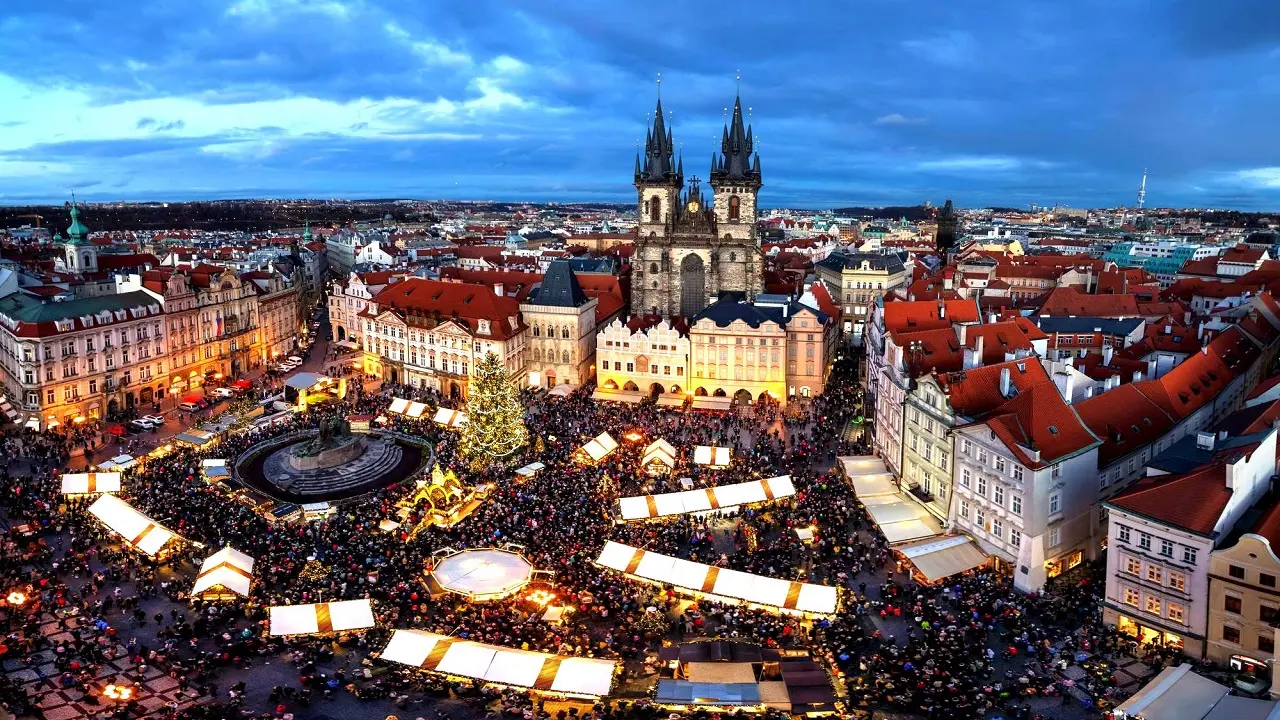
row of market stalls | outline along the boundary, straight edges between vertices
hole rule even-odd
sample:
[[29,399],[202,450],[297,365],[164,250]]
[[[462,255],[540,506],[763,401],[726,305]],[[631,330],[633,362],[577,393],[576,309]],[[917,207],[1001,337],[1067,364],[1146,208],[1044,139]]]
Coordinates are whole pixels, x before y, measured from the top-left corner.
[[1184,663],[1178,666],[1166,668],[1143,688],[1113,710],[1110,717],[1114,720],[1280,720],[1280,704],[1273,700],[1254,699],[1232,694],[1230,688],[1194,672],[1190,664]]
[[729,510],[742,506],[753,506],[770,501],[792,497],[796,492],[789,474],[765,479],[715,487],[652,495],[636,496],[620,498],[618,502],[618,517],[624,521],[646,520],[694,513]]
[[[428,404],[401,398],[393,398],[392,402],[388,408],[388,413],[416,419],[423,417],[429,409]],[[467,422],[467,415],[460,411],[442,407],[438,407],[432,419],[435,423],[448,428],[459,428]]]
[[986,564],[989,558],[969,536],[943,533],[942,523],[911,497],[900,490],[882,460],[873,456],[839,457],[844,473],[854,492],[895,552],[910,562],[918,579],[930,584]]
[[[671,469],[675,469],[678,456],[676,448],[663,438],[658,438],[643,448],[641,467],[650,467],[656,464]],[[578,450],[579,457],[583,462],[598,463],[619,449],[619,443],[607,431],[589,441]],[[732,461],[732,448],[716,446],[696,446],[693,451],[693,464],[717,469],[727,467]],[[636,432],[625,436],[627,440],[639,440],[644,437]]]
[[681,594],[723,602],[740,602],[772,611],[809,616],[833,616],[838,610],[838,592],[836,587],[768,577],[703,564],[648,551],[613,541],[607,541],[595,562],[599,566],[621,573],[629,578],[646,582],[674,586]]
[[838,713],[839,701],[827,671],[809,652],[801,649],[768,648],[746,643],[709,640],[662,648],[659,653],[660,675],[654,701],[661,708],[681,711],[696,709],[715,712],[782,710],[795,716],[818,717]]

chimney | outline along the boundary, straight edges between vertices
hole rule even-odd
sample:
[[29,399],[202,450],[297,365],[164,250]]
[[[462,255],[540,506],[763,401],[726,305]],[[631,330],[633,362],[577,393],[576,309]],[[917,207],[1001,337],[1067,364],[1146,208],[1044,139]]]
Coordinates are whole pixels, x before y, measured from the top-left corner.
[[1000,374],[1000,392],[1002,397],[1008,398],[1010,393],[1011,379],[1011,374],[1010,369],[1006,366],[1001,369]]
[[1172,325],[1168,324],[1167,323],[1164,327],[1164,334],[1169,335],[1172,333]]
[[963,323],[956,325],[957,338],[959,343],[963,348],[966,344],[967,334],[967,323]]
[[1132,382],[1137,383],[1135,382],[1140,382],[1143,378],[1143,371],[1134,371],[1132,377]]
[[1086,399],[1094,397],[1095,391],[1095,384],[1091,384],[1085,388],[1085,395]]
[[953,290],[953,278],[944,278],[944,290]]
[[1211,432],[1198,432],[1196,436],[1196,447],[1201,450],[1211,451],[1215,448],[1216,435]]
[[978,362],[981,365],[984,361],[985,355],[984,351],[985,347],[984,335],[979,335],[976,339],[974,345],[975,354]]
[[946,315],[946,306],[945,302],[939,303],[938,312],[938,317],[941,319],[945,319]]
[[1113,346],[1107,345],[1103,347],[1102,354],[1102,365],[1110,365],[1112,361],[1114,350]]
[[1204,323],[1203,321],[1198,324],[1197,335],[1197,339],[1203,340],[1204,330]]
[[504,284],[500,282],[494,284],[494,290],[496,294],[500,297],[504,297]]
[[1184,325],[1190,325],[1192,318],[1192,314],[1189,310],[1184,312]]
[[1157,360],[1153,358],[1147,361],[1147,371],[1146,376],[1153,379],[1156,377],[1157,365]]
[[1227,489],[1234,490],[1235,478],[1237,467],[1237,463],[1228,463],[1225,467],[1225,485]]

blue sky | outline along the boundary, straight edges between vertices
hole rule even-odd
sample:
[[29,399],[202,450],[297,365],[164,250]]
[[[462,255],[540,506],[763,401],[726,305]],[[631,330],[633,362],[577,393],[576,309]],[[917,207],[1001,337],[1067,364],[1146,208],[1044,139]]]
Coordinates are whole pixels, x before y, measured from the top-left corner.
[[90,200],[170,200],[243,196],[376,197],[634,201],[630,175],[636,146],[654,104],[656,74],[690,175],[705,176],[740,71],[743,103],[751,109],[765,176],[764,205],[816,207],[954,200],[961,206],[1044,203],[1096,206],[1132,203],[1143,167],[1150,168],[1148,204],[1280,210],[1280,4],[1272,0],[1115,0],[939,2],[917,0],[678,2],[582,0],[218,0],[5,0],[0,9],[0,201],[61,200],[72,190]]

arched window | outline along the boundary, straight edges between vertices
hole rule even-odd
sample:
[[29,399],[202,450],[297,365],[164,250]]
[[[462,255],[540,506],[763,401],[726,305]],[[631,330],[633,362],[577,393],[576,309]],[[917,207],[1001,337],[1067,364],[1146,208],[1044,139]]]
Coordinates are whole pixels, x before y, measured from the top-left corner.
[[569,339],[570,336],[568,327],[566,326],[562,328],[562,333],[561,337],[564,339]]
[[541,331],[539,326],[535,325],[533,327],[533,335],[534,337],[538,337],[541,335]]
[[730,196],[728,207],[728,219],[731,221],[738,221],[740,218],[740,198],[736,195]]
[[655,196],[650,198],[649,205],[649,218],[650,222],[658,222],[660,218],[660,202],[659,197]]
[[732,252],[731,252],[729,256],[729,261],[732,262],[736,262],[736,253]]
[[659,268],[657,263],[651,263],[649,268],[649,272],[655,275],[659,273]]
[[565,350],[562,353],[562,363],[569,364],[570,356],[569,351]]
[[548,325],[546,332],[546,336],[549,338],[555,338],[555,331],[553,326]]

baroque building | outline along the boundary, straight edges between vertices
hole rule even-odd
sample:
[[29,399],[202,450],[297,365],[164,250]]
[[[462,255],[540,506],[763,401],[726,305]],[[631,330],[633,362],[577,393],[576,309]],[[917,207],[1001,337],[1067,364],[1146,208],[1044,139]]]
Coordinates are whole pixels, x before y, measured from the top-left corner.
[[643,161],[637,154],[634,179],[638,194],[639,220],[633,266],[635,312],[692,318],[725,292],[735,293],[750,301],[763,291],[762,256],[756,226],[757,195],[762,185],[759,156],[754,151],[753,131],[744,125],[740,99],[735,99],[732,121],[723,128],[720,153],[713,153],[710,173],[711,199],[709,203],[696,176],[685,186],[682,158],[676,157],[673,135],[665,123],[660,99],[657,105],[652,126],[647,131]]

